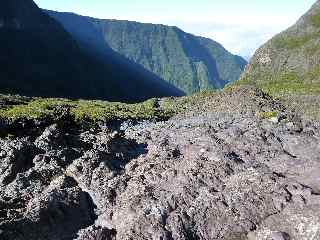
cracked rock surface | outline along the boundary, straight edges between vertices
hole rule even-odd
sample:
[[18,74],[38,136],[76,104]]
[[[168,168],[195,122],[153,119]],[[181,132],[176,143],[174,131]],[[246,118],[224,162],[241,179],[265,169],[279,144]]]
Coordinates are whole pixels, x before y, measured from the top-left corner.
[[[129,121],[118,124],[102,123],[88,130],[76,124],[52,124],[41,130],[38,134],[22,136],[13,140],[0,139],[0,239],[7,240],[67,240],[71,239],[86,240],[207,240],[214,239],[237,240],[320,240],[320,125],[315,122],[308,122],[286,111],[281,105],[255,90],[250,89],[230,95],[213,103],[207,102],[164,122],[146,121],[135,123]],[[257,117],[257,112],[276,109],[286,118],[282,121],[275,122]]]

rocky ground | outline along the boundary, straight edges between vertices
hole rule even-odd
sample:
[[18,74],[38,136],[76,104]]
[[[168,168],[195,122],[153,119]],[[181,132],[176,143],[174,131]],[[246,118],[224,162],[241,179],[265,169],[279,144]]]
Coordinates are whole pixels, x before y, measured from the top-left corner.
[[[93,127],[76,124],[66,116],[63,121],[45,123],[34,120],[33,124],[21,124],[14,127],[5,121],[1,122],[1,129],[16,129],[17,136],[0,139],[0,239],[7,240],[132,240],[209,240],[213,239],[238,240],[320,240],[320,123],[304,120],[258,90],[245,88],[239,91],[222,93],[198,103],[166,121],[124,121],[102,122]],[[159,107],[166,102],[159,101]]]

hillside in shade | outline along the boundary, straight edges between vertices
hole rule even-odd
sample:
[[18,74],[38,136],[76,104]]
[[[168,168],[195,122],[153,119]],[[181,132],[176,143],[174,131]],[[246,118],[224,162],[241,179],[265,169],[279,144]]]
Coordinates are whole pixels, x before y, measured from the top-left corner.
[[135,67],[134,63],[122,58],[110,56],[102,61],[98,57],[93,57],[83,50],[73,38],[64,29],[60,24],[37,7],[32,0],[5,0],[0,2],[0,88],[2,93],[19,94],[35,96],[81,98],[104,99],[115,101],[140,101],[151,97],[174,96],[183,95],[181,91],[170,85],[145,69]]
[[76,39],[81,42],[85,42],[89,43],[89,50],[94,52],[103,53],[107,51],[106,48],[110,48],[120,54],[149,70],[161,78],[174,85],[189,94],[203,90],[223,88],[226,84],[237,80],[242,72],[247,62],[243,58],[231,54],[220,44],[210,39],[195,36],[182,31],[179,28],[162,25],[140,23],[136,22],[113,20],[104,20],[81,16],[70,13],[62,13],[49,11],[48,13],[62,24],[69,33]]

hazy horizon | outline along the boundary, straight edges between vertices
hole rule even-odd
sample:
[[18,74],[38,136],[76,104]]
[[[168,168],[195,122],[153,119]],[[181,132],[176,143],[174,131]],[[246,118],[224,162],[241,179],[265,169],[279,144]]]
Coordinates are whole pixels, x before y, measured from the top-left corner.
[[52,10],[70,12],[88,16],[106,19],[111,19],[128,20],[148,23],[161,24],[176,26],[187,32],[197,35],[210,38],[220,43],[228,50],[235,54],[238,54],[246,58],[252,55],[257,48],[273,36],[291,26],[311,7],[315,0],[282,0],[281,2],[274,0],[265,1],[249,0],[238,1],[234,0],[217,1],[211,0],[201,0],[189,2],[180,0],[173,1],[167,0],[158,1],[136,0],[119,0],[110,2],[106,2],[101,0],[57,0],[53,1],[45,0],[35,0],[39,7]]

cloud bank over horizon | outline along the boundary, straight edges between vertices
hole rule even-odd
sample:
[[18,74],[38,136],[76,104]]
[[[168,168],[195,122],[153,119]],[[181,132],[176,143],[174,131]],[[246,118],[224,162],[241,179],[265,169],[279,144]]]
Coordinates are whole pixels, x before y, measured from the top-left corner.
[[286,29],[295,23],[299,19],[295,17],[274,16],[271,18],[268,16],[245,16],[240,14],[232,18],[231,20],[229,16],[226,17],[220,16],[210,18],[205,18],[201,21],[186,22],[172,21],[172,25],[177,25],[186,31],[201,36],[210,38],[222,44],[228,50],[235,54],[241,55],[247,59],[250,58],[259,47],[270,39],[275,35]]

